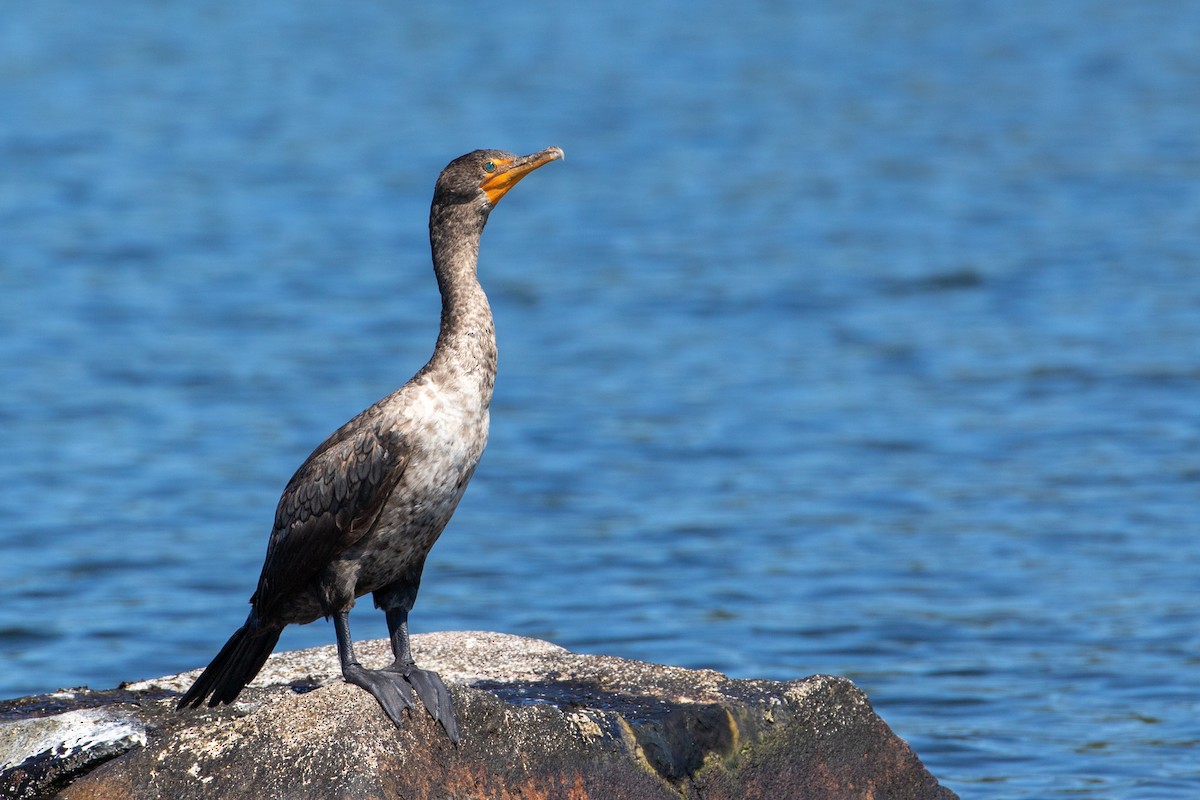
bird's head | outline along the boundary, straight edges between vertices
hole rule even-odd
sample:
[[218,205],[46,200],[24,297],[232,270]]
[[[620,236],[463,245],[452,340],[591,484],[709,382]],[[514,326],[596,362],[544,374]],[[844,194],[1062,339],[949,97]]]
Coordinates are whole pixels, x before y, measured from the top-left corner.
[[468,204],[488,213],[515,184],[532,171],[552,161],[564,158],[563,150],[558,147],[551,147],[536,153],[525,156],[518,156],[508,152],[496,150],[478,150],[455,159],[440,174],[434,191],[434,207]]

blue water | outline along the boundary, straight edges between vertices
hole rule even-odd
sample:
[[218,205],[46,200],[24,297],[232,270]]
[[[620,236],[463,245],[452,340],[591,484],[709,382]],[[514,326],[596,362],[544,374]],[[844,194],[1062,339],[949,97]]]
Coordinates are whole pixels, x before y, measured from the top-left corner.
[[[485,235],[481,272],[496,313],[501,351],[491,444],[462,507],[429,560],[414,629],[493,629],[550,639],[570,648],[779,679],[829,672],[851,676],[942,782],[969,798],[1193,798],[1200,795],[1200,397],[1200,5],[1168,2],[889,2],[702,4],[657,0],[586,7],[304,3],[86,4],[55,1],[13,5],[0,12],[0,546],[0,697],[172,673],[204,664],[244,616],[280,488],[310,449],[341,422],[406,379],[430,353],[439,313],[424,231],[433,178],[448,159],[475,147],[564,148],[568,159],[537,172],[504,200]],[[319,623],[286,634],[289,649],[333,641]],[[361,608],[355,633],[383,635],[379,614]]]

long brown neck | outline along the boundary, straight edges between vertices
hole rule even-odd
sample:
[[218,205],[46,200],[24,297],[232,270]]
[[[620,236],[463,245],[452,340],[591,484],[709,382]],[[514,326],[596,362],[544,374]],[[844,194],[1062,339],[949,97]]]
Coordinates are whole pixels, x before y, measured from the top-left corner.
[[436,206],[431,209],[430,238],[435,272],[442,298],[440,331],[434,353],[426,367],[427,371],[455,377],[477,378],[485,406],[491,399],[497,363],[497,352],[493,318],[487,298],[477,278],[477,264],[480,239],[486,220],[486,211],[464,205]]

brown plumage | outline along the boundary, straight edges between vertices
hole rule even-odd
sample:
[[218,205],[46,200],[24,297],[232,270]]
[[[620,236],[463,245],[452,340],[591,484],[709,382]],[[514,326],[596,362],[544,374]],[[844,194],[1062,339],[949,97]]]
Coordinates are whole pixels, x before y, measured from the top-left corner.
[[[405,708],[413,708],[412,689],[455,743],[459,733],[449,692],[436,673],[416,668],[408,646],[407,616],[416,596],[426,556],[453,513],[486,445],[497,354],[493,318],[476,273],[480,237],[492,208],[513,185],[531,171],[564,155],[554,147],[526,157],[490,150],[475,151],[451,162],[437,180],[430,216],[430,238],[435,272],[442,298],[441,328],[432,358],[406,385],[355,416],[317,447],[288,483],[278,505],[264,565],[247,619],[179,702],[179,708],[232,702],[261,669],[287,623],[309,623],[322,616],[333,617],[344,679],[370,691],[398,726]],[[386,616],[396,662],[381,670],[366,670],[355,659],[347,615],[357,598],[369,592]]]

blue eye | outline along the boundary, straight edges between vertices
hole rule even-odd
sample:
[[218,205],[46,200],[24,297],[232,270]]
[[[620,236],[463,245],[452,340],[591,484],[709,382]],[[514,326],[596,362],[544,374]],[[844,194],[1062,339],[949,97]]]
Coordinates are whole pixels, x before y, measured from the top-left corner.
[[488,173],[494,172],[496,168],[495,162],[490,160],[483,164],[483,170]]

